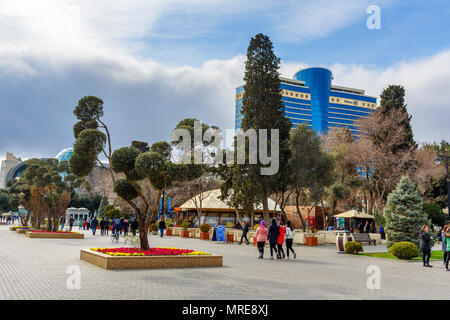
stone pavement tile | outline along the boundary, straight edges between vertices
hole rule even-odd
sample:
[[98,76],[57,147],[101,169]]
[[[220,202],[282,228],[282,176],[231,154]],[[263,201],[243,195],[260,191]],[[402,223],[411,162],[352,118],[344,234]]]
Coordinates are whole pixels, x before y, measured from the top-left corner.
[[[433,262],[434,268],[423,268],[420,262],[389,261],[367,257],[338,254],[335,246],[308,247],[296,245],[297,259],[285,260],[269,260],[270,252],[266,246],[265,260],[257,259],[257,249],[251,245],[221,244],[208,241],[170,237],[149,236],[151,246],[175,247],[201,250],[224,256],[224,266],[220,268],[166,269],[144,270],[104,270],[79,259],[80,248],[123,246],[123,242],[112,245],[110,237],[94,236],[88,231],[83,231],[86,239],[30,239],[9,231],[7,226],[0,226],[0,299],[175,299],[179,300],[198,299],[358,299],[450,299],[450,293],[446,284],[450,275],[440,262]],[[379,266],[381,273],[381,290],[368,290],[366,269],[372,265]],[[72,265],[79,266],[81,274],[81,286],[80,290],[67,288],[67,268]],[[385,251],[384,246],[373,247],[363,246],[366,252]]]

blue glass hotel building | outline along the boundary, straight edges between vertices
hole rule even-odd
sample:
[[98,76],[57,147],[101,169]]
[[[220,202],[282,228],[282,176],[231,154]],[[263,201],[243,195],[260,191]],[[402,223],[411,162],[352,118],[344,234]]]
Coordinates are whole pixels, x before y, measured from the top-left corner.
[[[284,107],[285,116],[291,121],[293,128],[301,123],[306,123],[318,134],[326,134],[329,128],[347,126],[355,137],[359,134],[359,129],[353,122],[361,117],[365,117],[375,112],[377,105],[376,98],[371,96],[365,95],[365,90],[336,86],[332,85],[333,77],[331,71],[325,68],[308,68],[300,71],[295,74],[293,79],[281,78],[282,100]],[[236,89],[236,98],[235,129],[239,129],[243,116],[241,112],[244,86],[241,86]]]

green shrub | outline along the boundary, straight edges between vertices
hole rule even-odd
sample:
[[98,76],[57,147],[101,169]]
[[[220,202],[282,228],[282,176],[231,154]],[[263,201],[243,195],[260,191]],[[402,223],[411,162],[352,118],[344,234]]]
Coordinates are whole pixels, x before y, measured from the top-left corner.
[[253,228],[256,232],[257,229],[260,225],[259,224],[255,224],[253,227]]
[[167,218],[165,220],[166,227],[169,229],[172,227],[174,222],[173,223],[173,219]]
[[419,255],[419,251],[418,247],[414,244],[413,243],[404,241],[405,242],[398,242],[392,245],[390,249],[390,252],[395,256],[400,259],[407,260],[409,260]]
[[345,244],[345,252],[349,254],[353,254],[356,255],[360,252],[363,252],[363,248],[361,244],[361,243],[354,241],[350,241]]
[[184,220],[183,221],[181,225],[184,231],[187,231],[190,225],[190,224],[186,219]]
[[209,224],[202,224],[200,227],[200,231],[204,233],[210,232],[209,231],[211,227]]

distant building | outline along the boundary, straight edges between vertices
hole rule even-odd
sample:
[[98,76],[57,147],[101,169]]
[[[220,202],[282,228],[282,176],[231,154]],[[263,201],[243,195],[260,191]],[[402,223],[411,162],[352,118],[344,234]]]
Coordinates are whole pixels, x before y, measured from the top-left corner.
[[[291,121],[293,128],[302,123],[306,123],[311,128],[318,134],[326,134],[329,128],[338,127],[348,127],[354,136],[357,136],[360,132],[354,121],[362,117],[366,117],[375,112],[377,105],[376,97],[365,95],[365,90],[336,86],[332,84],[333,77],[330,70],[323,68],[308,68],[300,71],[295,74],[293,79],[281,78],[282,100],[284,107],[285,116]],[[236,96],[235,129],[240,129],[243,116],[241,109],[243,105],[244,86],[241,86],[236,89]]]
[[[236,209],[230,206],[224,201],[220,200],[221,190],[219,189],[215,189],[213,190],[204,192],[187,201],[179,207],[174,209],[177,213],[177,217],[180,222],[186,219],[194,224],[194,227],[198,227],[199,224],[197,220],[198,216],[196,202],[199,206],[199,199],[202,199],[202,212],[200,225],[206,223],[212,226],[220,225],[224,225],[227,223],[237,224],[238,220],[236,214]],[[253,216],[241,214],[240,218],[244,221],[244,220],[252,226],[263,219],[263,208],[261,203],[260,205],[256,206],[253,212]],[[270,216],[274,217],[280,211],[275,203],[272,199],[268,198],[268,209]],[[271,222],[266,221],[267,225]]]
[[7,152],[6,155],[6,159],[1,161],[0,170],[0,189],[5,189],[7,181],[18,176],[23,169],[19,172],[20,166],[23,163],[21,159],[16,157],[11,153]]
[[62,150],[54,157],[59,161],[69,161],[71,156],[73,153],[73,148],[66,148]]
[[73,217],[74,221],[74,226],[78,225],[79,223],[79,221],[83,221],[83,220],[88,218],[90,213],[88,209],[86,208],[77,208],[71,207],[66,209],[66,224],[70,223],[69,222],[70,217]]

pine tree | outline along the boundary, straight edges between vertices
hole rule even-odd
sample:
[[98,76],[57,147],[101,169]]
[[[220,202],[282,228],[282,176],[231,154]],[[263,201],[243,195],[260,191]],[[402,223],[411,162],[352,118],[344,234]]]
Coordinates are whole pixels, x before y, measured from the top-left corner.
[[98,216],[101,217],[104,215],[105,211],[105,206],[109,205],[108,204],[108,198],[104,196],[101,200],[99,205],[98,212]]
[[397,185],[396,189],[388,196],[388,198],[384,213],[386,220],[385,230],[387,239],[386,244],[387,248],[390,248],[395,242],[406,241],[419,245],[419,234],[421,226],[431,224],[427,220],[427,215],[422,211],[423,200],[419,193],[408,177],[404,176]]
[[247,52],[247,59],[245,64],[244,87],[244,92],[242,112],[244,116],[242,122],[242,129],[245,131],[249,129],[267,129],[268,143],[268,150],[270,150],[271,140],[270,129],[279,129],[279,169],[277,174],[266,176],[260,174],[260,168],[266,165],[259,164],[250,166],[248,176],[254,178],[247,183],[253,184],[258,190],[261,190],[260,199],[263,205],[264,219],[268,219],[268,196],[273,193],[278,191],[287,185],[288,181],[287,169],[286,168],[290,154],[289,145],[289,134],[292,124],[284,115],[284,107],[281,100],[281,92],[278,68],[279,70],[280,59],[273,53],[273,45],[268,36],[261,34],[257,34],[250,42]]
[[[414,140],[413,135],[411,124],[411,116],[408,114],[405,102],[405,90],[403,86],[395,85],[390,85],[384,89],[380,96],[380,108],[376,111],[380,113],[385,117],[390,117],[392,112],[392,111],[399,110],[408,116],[399,121],[398,125],[404,127],[406,133],[402,140],[398,142],[392,146],[392,152],[396,153],[396,152],[410,149],[412,147],[416,148],[417,146]],[[381,137],[385,132],[383,130],[377,133]],[[389,130],[389,127],[384,129]]]

